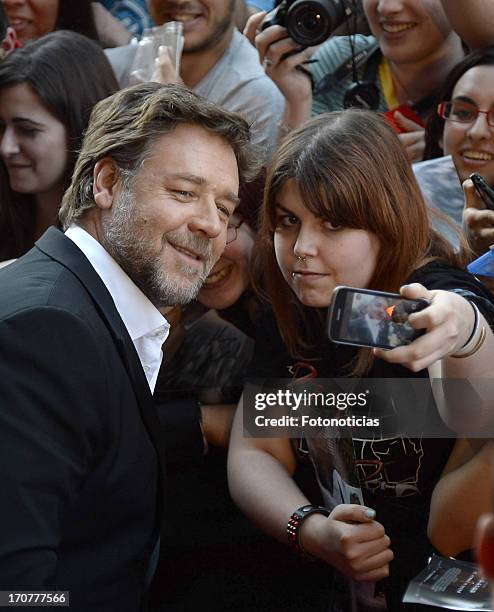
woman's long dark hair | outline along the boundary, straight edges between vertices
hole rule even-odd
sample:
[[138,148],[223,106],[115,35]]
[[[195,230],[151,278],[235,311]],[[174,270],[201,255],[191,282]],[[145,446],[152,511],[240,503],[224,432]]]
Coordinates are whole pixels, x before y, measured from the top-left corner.
[[[256,280],[261,272],[268,296],[282,336],[291,355],[305,357],[318,347],[325,336],[323,326],[325,313],[302,304],[291,290],[281,272],[275,256],[274,235],[277,228],[277,196],[288,179],[295,179],[305,206],[314,215],[346,228],[362,229],[377,235],[380,245],[376,268],[369,284],[370,289],[396,292],[416,268],[434,259],[441,259],[457,265],[464,264],[461,255],[456,255],[447,241],[435,232],[431,225],[427,208],[403,147],[391,127],[376,113],[354,109],[318,115],[287,136],[278,149],[268,170],[257,247],[253,258]],[[371,367],[373,359],[370,349],[360,349],[352,373],[360,376]]]
[[[493,46],[471,52],[451,70],[446,78],[440,91],[437,97],[436,105],[443,101],[450,101],[455,87],[460,78],[469,70],[474,67],[484,65],[494,65],[494,46]],[[424,159],[432,159],[444,155],[440,143],[443,133],[445,120],[434,112],[429,119],[426,129],[426,142],[424,155]]]
[[[24,83],[29,85],[46,109],[64,125],[67,132],[68,162],[64,178],[65,186],[69,184],[74,165],[93,105],[117,91],[119,87],[112,69],[104,53],[97,43],[75,32],[56,31],[29,43],[12,53],[0,63],[0,89]],[[18,257],[32,246],[35,214],[33,195],[15,193],[10,188],[7,170],[0,159],[0,260]]]

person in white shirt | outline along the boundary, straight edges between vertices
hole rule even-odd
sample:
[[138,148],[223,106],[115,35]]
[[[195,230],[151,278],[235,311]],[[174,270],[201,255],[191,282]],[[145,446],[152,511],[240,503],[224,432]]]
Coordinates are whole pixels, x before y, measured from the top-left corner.
[[137,611],[145,608],[148,584],[155,570],[164,502],[163,487],[164,464],[160,428],[152,398],[169,324],[160,312],[192,300],[225,246],[229,218],[237,205],[239,185],[249,170],[249,127],[241,117],[222,110],[181,87],[149,83],[118,92],[95,106],[69,188],[62,201],[61,216],[65,234],[52,226],[28,253],[0,271],[0,474],[5,492],[0,512],[0,590],[35,589],[70,591],[70,608],[79,611]]

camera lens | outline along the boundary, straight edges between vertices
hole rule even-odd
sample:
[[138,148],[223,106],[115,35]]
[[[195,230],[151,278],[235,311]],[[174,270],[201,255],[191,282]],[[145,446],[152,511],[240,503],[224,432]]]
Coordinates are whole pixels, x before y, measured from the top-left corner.
[[297,0],[291,4],[286,17],[286,26],[290,36],[298,43],[304,46],[314,46],[320,44],[325,41],[336,28],[344,21],[346,15],[344,4],[341,0]]

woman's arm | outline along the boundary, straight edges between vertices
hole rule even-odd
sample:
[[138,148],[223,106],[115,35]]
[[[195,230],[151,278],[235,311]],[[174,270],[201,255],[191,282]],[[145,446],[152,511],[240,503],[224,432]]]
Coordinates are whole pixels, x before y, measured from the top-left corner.
[[494,3],[490,0],[468,0],[468,11],[466,11],[466,5],[465,0],[441,0],[442,5],[448,19],[452,27],[471,48],[479,48],[489,46],[494,44]]
[[[295,510],[309,503],[291,478],[296,462],[289,439],[243,438],[242,401],[234,421],[231,438],[228,465],[228,474],[231,495],[245,514],[273,537],[286,543],[286,528],[289,518]],[[373,520],[375,512],[363,506],[342,504],[336,507],[328,518],[318,514],[311,515],[303,523],[300,534],[301,545],[308,553],[321,559],[357,580],[378,580],[388,575],[389,569],[388,565],[394,556],[389,548],[390,542],[381,524]]]
[[443,555],[452,556],[473,548],[476,524],[481,514],[493,511],[491,486],[494,443],[477,440],[460,439],[457,442],[440,480],[435,487],[432,497],[428,529],[428,534],[432,543]]

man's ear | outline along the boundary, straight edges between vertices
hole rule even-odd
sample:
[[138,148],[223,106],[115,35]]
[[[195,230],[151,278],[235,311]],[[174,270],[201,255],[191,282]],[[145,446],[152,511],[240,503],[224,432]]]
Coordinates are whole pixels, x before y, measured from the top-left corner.
[[10,25],[7,29],[7,32],[1,44],[5,56],[12,52],[16,48],[17,42],[17,36],[15,31]]
[[94,200],[98,208],[103,209],[110,209],[114,201],[117,188],[119,184],[119,173],[118,168],[114,160],[108,156],[99,160],[95,165],[93,172],[93,194]]

